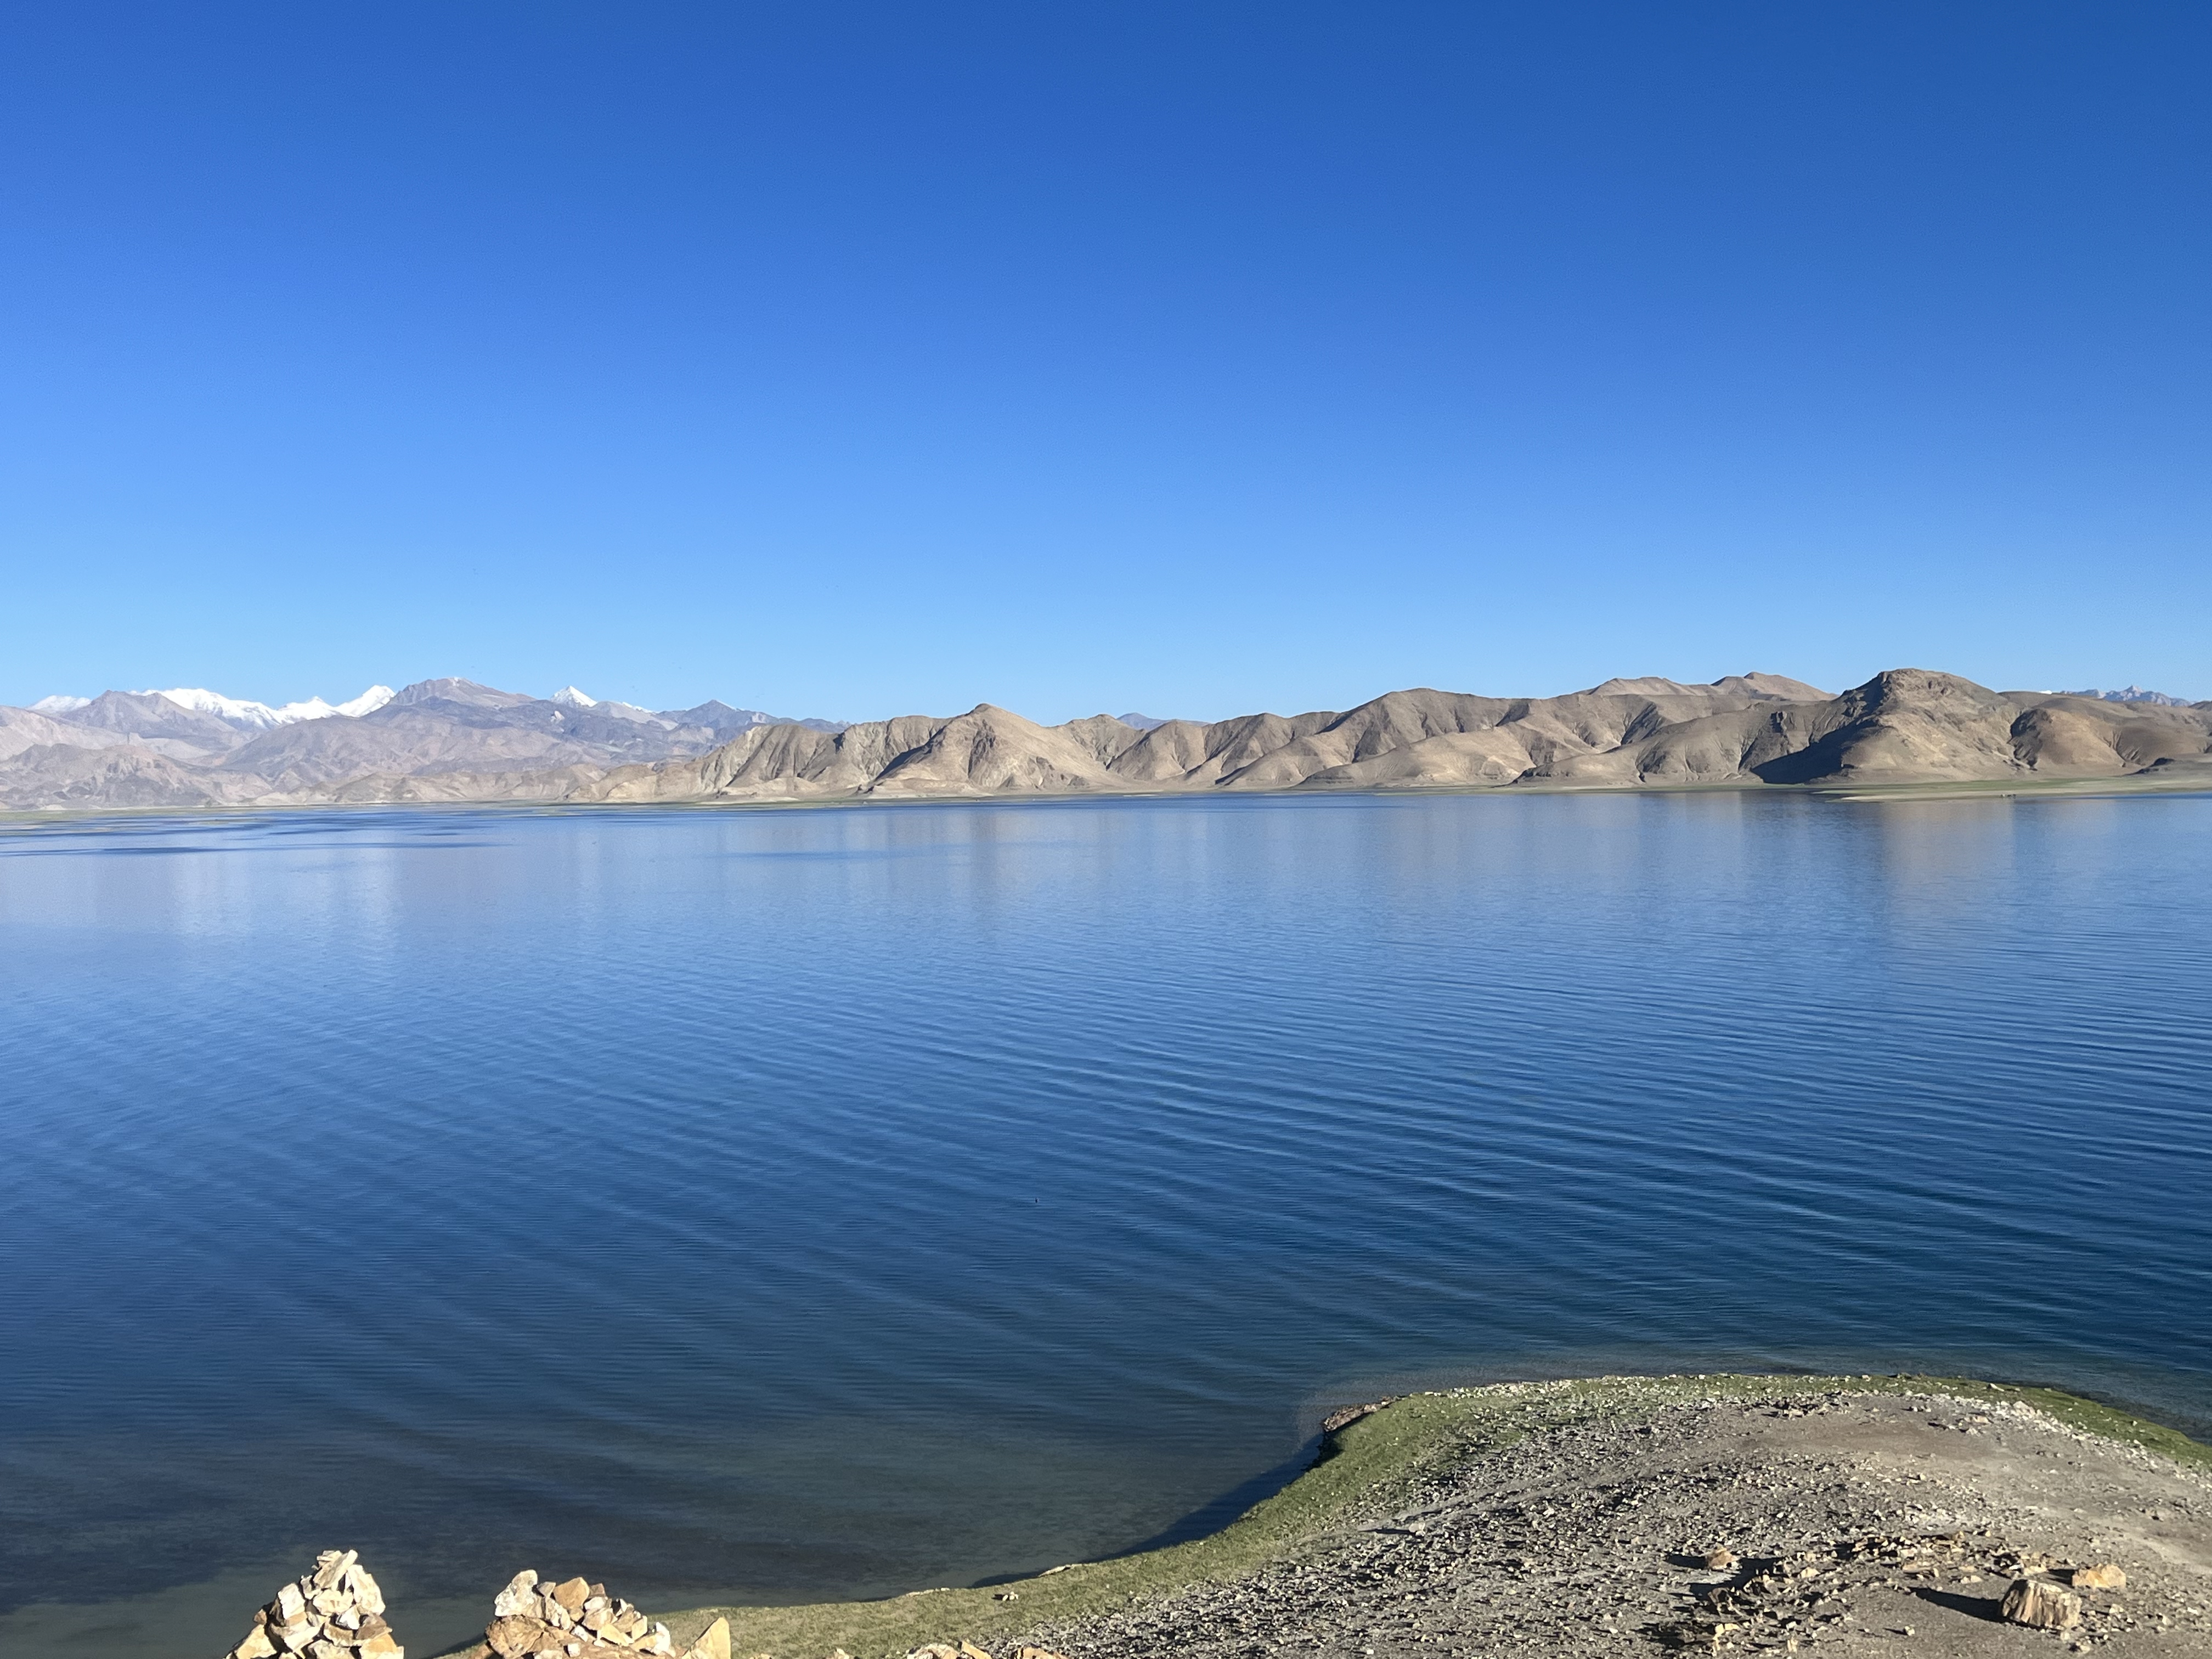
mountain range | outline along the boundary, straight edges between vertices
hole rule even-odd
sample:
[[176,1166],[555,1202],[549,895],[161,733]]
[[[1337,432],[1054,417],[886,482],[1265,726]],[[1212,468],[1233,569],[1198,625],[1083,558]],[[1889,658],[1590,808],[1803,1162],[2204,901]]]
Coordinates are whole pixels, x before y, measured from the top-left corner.
[[785,720],[714,702],[671,712],[595,700],[570,686],[544,699],[451,678],[275,708],[193,689],[46,699],[33,708],[0,708],[0,808],[40,810],[416,802],[751,802],[1170,792],[1821,786],[2143,777],[2212,781],[2212,702],[2188,703],[2155,693],[1998,692],[1941,672],[1899,668],[1838,696],[1776,674],[1750,673],[1693,685],[1654,677],[1610,680],[1583,691],[1547,698],[1501,698],[1427,690],[1397,690],[1341,713],[1257,714],[1212,722],[1100,714],[1048,727],[989,703],[951,717],[915,715],[859,724]]

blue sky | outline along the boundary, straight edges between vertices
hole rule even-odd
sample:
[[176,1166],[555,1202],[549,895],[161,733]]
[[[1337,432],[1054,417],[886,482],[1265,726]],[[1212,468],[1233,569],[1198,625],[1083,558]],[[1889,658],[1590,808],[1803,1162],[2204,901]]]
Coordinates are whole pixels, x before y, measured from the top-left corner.
[[1024,4],[101,3],[0,6],[0,701],[179,683],[276,702],[444,673],[678,707],[703,699],[853,719],[997,702],[1037,716],[1340,708],[1403,684],[1534,695],[1644,672],[1697,679],[1758,667],[1838,686],[1908,663],[2013,688],[2141,683],[2212,697],[2211,10],[2197,3]]

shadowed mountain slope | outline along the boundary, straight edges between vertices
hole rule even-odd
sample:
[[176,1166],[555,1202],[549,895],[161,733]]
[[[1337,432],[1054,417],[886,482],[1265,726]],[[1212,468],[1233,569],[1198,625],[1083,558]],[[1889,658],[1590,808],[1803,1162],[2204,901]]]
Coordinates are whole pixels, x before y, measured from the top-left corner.
[[97,726],[64,725],[57,718],[29,709],[0,707],[0,763],[34,746],[54,744],[93,749],[110,746],[129,741],[125,734]]
[[666,714],[594,702],[569,688],[553,699],[535,699],[456,679],[418,682],[370,713],[304,721],[247,738],[216,719],[155,698],[112,692],[64,716],[0,709],[0,805],[18,808],[397,801],[728,802],[1243,791],[1816,786],[2203,775],[2212,782],[2212,706],[2125,702],[2063,694],[1993,691],[1954,675],[1899,668],[1837,696],[1784,677],[1750,673],[1697,686],[1653,677],[1617,679],[1566,696],[1516,700],[1422,689],[1392,692],[1350,709],[1132,725],[1103,714],[1049,728],[989,703],[954,717],[910,716],[854,725],[779,721],[716,702]]

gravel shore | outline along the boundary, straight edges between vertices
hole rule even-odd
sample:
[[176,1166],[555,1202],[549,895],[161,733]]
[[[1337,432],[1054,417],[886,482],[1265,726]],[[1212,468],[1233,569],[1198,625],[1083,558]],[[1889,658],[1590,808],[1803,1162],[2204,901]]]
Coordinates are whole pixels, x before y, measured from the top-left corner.
[[[2212,1449],[2068,1395],[1954,1379],[1715,1376],[1601,1379],[1499,1385],[1417,1395],[1338,1413],[1316,1467],[1218,1534],[1166,1550],[1068,1566],[1009,1585],[917,1592],[885,1601],[695,1610],[667,1618],[680,1643],[726,1616],[736,1659],[896,1659],[931,1644],[1006,1659],[1030,1647],[1068,1659],[1445,1659],[1761,1652],[1970,1659],[2097,1652],[2186,1659],[2212,1657]],[[2005,1593],[2023,1579],[2069,1617],[2066,1628],[2031,1628],[2000,1616]]]
[[[1246,1578],[1036,1632],[1036,1639],[1075,1659],[1244,1659],[1244,1656],[1602,1656],[1673,1648],[1707,1651],[1829,1651],[1942,1659],[2097,1650],[2118,1656],[2212,1656],[2212,1480],[2154,1454],[2070,1429],[2033,1407],[1937,1395],[1880,1395],[1833,1390],[1749,1404],[1723,1397],[1559,1425],[1425,1470],[1376,1509]],[[2063,1583],[2072,1566],[2121,1565],[2125,1589],[2082,1594],[2082,1623],[2065,1632],[2027,1629],[1999,1619],[1999,1598],[2023,1573]]]

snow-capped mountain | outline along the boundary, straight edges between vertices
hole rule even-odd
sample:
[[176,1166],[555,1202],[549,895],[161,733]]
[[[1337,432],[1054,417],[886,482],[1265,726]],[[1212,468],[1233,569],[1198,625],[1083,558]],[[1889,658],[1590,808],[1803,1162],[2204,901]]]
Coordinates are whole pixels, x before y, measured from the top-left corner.
[[[359,717],[386,704],[396,694],[391,687],[374,684],[357,696],[334,705],[318,696],[275,708],[258,702],[231,698],[204,688],[178,688],[146,690],[135,695],[161,696],[180,707],[214,716],[241,729],[268,730],[306,720],[323,720],[335,716]],[[88,700],[49,698],[41,702],[84,707]]]
[[348,799],[346,789],[400,787],[410,800],[455,799],[456,778],[597,775],[605,769],[698,758],[755,727],[786,723],[824,736],[842,732],[842,723],[816,720],[781,722],[768,714],[710,701],[686,709],[654,712],[566,686],[556,701],[450,676],[413,682],[396,692],[380,684],[337,705],[318,696],[276,707],[197,687],[45,697],[39,710],[0,705],[0,808],[198,805]]
[[666,726],[675,724],[669,717],[653,713],[639,706],[620,702],[595,699],[572,684],[554,692],[547,701],[573,709],[595,709],[605,715],[654,726]]
[[2136,703],[2163,707],[2189,707],[2189,700],[2131,684],[2118,690],[2093,689],[2065,692],[2058,695],[2075,696],[2121,703]]

